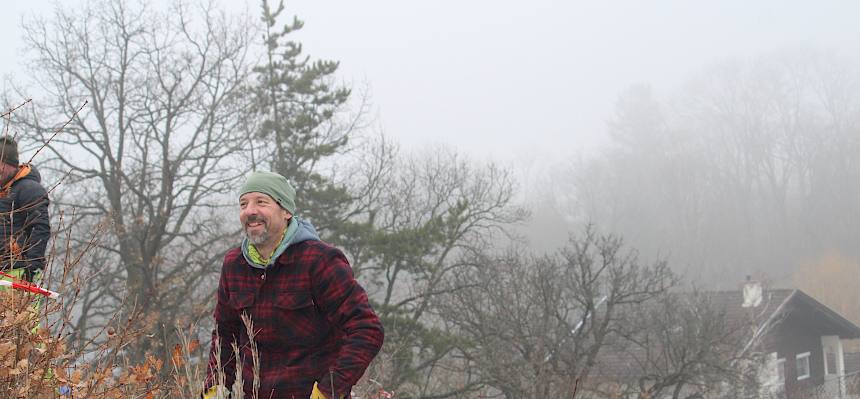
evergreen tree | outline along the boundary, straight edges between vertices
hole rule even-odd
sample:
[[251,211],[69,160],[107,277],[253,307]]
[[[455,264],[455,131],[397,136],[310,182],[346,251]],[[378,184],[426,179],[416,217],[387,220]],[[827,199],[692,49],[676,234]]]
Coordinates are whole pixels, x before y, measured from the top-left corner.
[[302,53],[302,45],[290,39],[289,35],[303,28],[303,22],[296,17],[278,30],[278,18],[284,10],[283,0],[274,11],[266,0],[262,0],[262,19],[266,28],[264,35],[265,63],[254,68],[259,83],[253,90],[256,113],[263,118],[257,136],[274,145],[269,152],[271,169],[287,177],[295,186],[301,198],[300,207],[301,216],[311,219],[319,230],[328,234],[338,234],[332,230],[345,229],[352,198],[347,189],[320,172],[320,161],[346,150],[351,129],[339,126],[335,118],[349,100],[351,89],[330,84],[340,63],[334,61],[312,60]]

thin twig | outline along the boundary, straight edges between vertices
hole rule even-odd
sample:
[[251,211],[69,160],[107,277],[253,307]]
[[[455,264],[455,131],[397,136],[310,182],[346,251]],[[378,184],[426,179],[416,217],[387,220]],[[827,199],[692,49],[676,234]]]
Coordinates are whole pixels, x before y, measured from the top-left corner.
[[48,194],[52,193],[56,188],[62,184],[64,180],[68,178],[71,174],[71,170],[65,173],[51,188],[47,190]]
[[7,112],[1,115],[0,116],[0,117],[4,118],[9,116],[20,108],[29,103],[32,102],[32,98],[26,100],[21,104],[13,108],[12,108]]
[[32,155],[28,163],[31,163],[38,153],[43,149],[69,124],[82,110],[88,103],[88,100],[85,100],[84,102],[64,124],[54,132],[52,136]]

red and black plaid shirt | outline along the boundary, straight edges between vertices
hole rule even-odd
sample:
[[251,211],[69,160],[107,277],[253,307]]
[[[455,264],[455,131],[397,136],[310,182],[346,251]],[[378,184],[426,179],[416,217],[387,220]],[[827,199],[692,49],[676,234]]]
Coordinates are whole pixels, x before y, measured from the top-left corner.
[[366,292],[354,279],[351,267],[341,251],[321,241],[305,241],[290,246],[267,270],[250,267],[238,247],[226,253],[222,269],[214,315],[216,324],[211,351],[206,383],[207,388],[215,384],[216,356],[216,336],[220,337],[221,363],[225,374],[227,387],[232,387],[235,375],[236,360],[231,344],[235,341],[240,349],[245,397],[252,397],[253,361],[248,335],[240,317],[243,311],[252,319],[259,356],[260,398],[309,398],[315,381],[320,381],[320,389],[330,398],[332,383],[337,396],[348,394],[383,344],[383,327],[369,304]]

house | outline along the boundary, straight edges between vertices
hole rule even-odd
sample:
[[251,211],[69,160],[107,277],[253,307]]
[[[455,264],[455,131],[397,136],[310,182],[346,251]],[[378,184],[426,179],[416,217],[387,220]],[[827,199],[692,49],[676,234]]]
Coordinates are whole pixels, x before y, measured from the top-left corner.
[[755,332],[744,350],[752,350],[755,346],[768,357],[761,382],[776,396],[789,399],[802,398],[860,398],[853,382],[850,378],[857,370],[846,369],[846,355],[841,344],[843,340],[860,338],[860,327],[798,289],[782,289],[764,290],[759,282],[748,281],[741,292],[723,292],[714,295],[729,317],[742,317],[757,312],[762,316]]
[[[687,356],[700,344],[693,340],[686,342],[649,340],[641,335],[633,339],[648,345],[625,345],[620,342],[603,353],[594,372],[597,379],[606,382],[611,381],[631,392],[630,387],[642,387],[648,384],[661,384],[685,378],[688,388],[696,385],[695,377],[681,374],[686,369],[706,363],[730,362],[717,367],[742,367],[728,358],[759,359],[744,373],[759,385],[757,396],[765,398],[806,399],[820,398],[859,399],[860,355],[845,353],[842,340],[860,338],[860,328],[834,311],[798,289],[766,289],[759,283],[748,279],[741,290],[698,293],[714,311],[705,317],[718,318],[719,322],[710,324],[711,329],[727,326],[733,337],[717,343],[726,346],[715,352],[732,352],[727,356],[707,355],[701,358],[678,359],[680,353]],[[656,336],[677,333],[684,338],[692,335],[679,331],[683,326],[663,326]],[[696,336],[708,335],[700,326]],[[654,398],[666,395],[665,390]]]

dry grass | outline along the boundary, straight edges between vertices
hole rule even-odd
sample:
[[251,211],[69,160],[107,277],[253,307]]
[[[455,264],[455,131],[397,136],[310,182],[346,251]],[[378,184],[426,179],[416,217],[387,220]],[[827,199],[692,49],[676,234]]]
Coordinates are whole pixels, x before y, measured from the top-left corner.
[[[87,252],[92,249],[102,232],[100,227],[93,232],[92,241],[75,251],[69,246],[71,230],[64,225],[64,218],[61,212],[55,231],[65,232],[66,237],[55,236],[50,251],[48,269],[56,262],[61,269],[56,271],[52,289],[61,293],[60,300],[51,300],[38,295],[7,289],[0,290],[0,398],[141,398],[145,399],[168,398],[198,398],[201,392],[208,355],[201,347],[200,342],[180,331],[170,359],[161,359],[149,354],[140,362],[130,363],[126,354],[149,338],[145,333],[132,326],[146,325],[138,322],[144,315],[136,311],[122,318],[118,313],[106,318],[101,329],[75,345],[70,342],[73,314],[84,280],[77,271]],[[66,242],[65,248],[58,249],[60,240]],[[66,256],[56,256],[56,252],[63,252]]]
[[104,329],[107,337],[103,344],[90,349],[82,361],[71,354],[62,335],[54,333],[45,323],[59,307],[41,303],[37,296],[6,290],[0,293],[0,397],[17,398],[56,398],[64,392],[68,397],[83,398],[197,398],[203,379],[199,378],[200,370],[192,359],[199,359],[202,355],[197,341],[192,340],[177,344],[172,358],[166,362],[149,354],[141,364],[123,363],[121,354],[124,348],[135,343],[142,335],[116,333],[114,328]]

